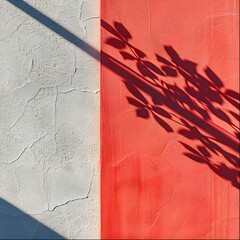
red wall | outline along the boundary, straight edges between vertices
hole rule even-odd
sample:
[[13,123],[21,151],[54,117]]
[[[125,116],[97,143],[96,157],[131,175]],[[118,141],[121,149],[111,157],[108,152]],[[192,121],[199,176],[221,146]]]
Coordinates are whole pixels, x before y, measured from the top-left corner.
[[239,186],[238,163],[238,144],[237,131],[239,114],[238,89],[239,71],[238,67],[239,39],[238,24],[239,1],[229,0],[148,0],[102,0],[102,12],[101,43],[102,55],[101,90],[101,165],[102,238],[211,239],[238,239]]

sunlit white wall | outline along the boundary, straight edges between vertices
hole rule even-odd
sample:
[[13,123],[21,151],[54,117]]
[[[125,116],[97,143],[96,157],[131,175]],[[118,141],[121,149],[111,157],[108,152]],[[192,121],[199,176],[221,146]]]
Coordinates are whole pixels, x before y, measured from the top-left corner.
[[[39,221],[66,238],[99,238],[99,62],[77,47],[10,3],[6,0],[0,0],[0,7],[0,167],[0,197]],[[95,48],[99,51],[99,0],[27,0],[26,2]],[[0,221],[4,221],[5,216],[0,214]],[[16,224],[20,219],[16,218]]]

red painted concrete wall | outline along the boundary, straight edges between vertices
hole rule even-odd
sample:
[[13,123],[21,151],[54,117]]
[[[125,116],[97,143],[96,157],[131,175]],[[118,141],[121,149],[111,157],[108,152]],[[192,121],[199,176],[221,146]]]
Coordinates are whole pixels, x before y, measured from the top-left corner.
[[166,0],[102,0],[102,32],[101,113],[101,152],[102,160],[101,192],[102,210],[102,238],[213,239],[238,239],[239,195],[238,152],[239,102],[238,84],[239,74],[238,64],[239,26],[239,0],[229,0]]

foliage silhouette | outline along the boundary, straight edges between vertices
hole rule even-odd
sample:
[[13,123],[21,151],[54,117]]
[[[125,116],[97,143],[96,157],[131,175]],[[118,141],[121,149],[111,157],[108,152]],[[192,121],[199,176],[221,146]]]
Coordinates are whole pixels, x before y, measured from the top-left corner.
[[[191,146],[184,142],[180,141],[181,145],[187,150],[183,154],[192,160],[206,165],[221,177],[231,182],[233,186],[239,188],[239,127],[234,123],[232,119],[239,120],[239,94],[233,90],[229,89],[225,89],[223,82],[211,68],[207,66],[203,69],[204,75],[199,73],[197,69],[198,64],[189,60],[181,58],[175,49],[171,46],[163,46],[170,59],[168,59],[155,53],[156,59],[161,65],[160,68],[145,58],[148,56],[129,42],[132,37],[128,30],[120,23],[114,21],[113,26],[102,20],[102,27],[115,36],[106,39],[106,43],[117,49],[122,57],[124,61],[135,61],[137,70],[131,69],[134,75],[139,75],[135,78],[126,74],[121,74],[125,77],[123,81],[132,96],[127,96],[128,103],[136,107],[136,115],[142,118],[149,119],[151,115],[157,123],[168,132],[176,131],[171,126],[171,122],[177,122],[179,127],[177,132],[187,139],[193,140],[197,142],[197,146]],[[222,155],[227,160],[227,164],[214,161],[214,156]],[[232,131],[226,130],[221,127],[219,123],[216,123],[216,119],[220,120],[231,127]],[[179,78],[184,79],[185,84],[183,86],[173,81],[173,78]],[[222,108],[226,102],[234,107],[235,111]],[[148,84],[144,86],[138,80],[141,75],[141,80]],[[150,95],[152,99],[151,103],[144,95]],[[228,152],[229,147],[237,153],[235,154]],[[228,136],[228,141],[222,139],[222,136]],[[207,134],[202,132],[203,129]],[[169,111],[169,108],[174,111]]]

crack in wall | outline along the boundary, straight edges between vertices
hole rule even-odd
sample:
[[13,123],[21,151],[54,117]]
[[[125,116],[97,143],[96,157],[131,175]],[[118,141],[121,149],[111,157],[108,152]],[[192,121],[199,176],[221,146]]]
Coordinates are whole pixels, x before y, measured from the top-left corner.
[[[18,206],[28,214],[41,218],[43,223],[61,233],[64,232],[70,239],[72,235],[79,239],[81,235],[75,225],[75,219],[86,213],[83,204],[78,204],[71,208],[71,203],[87,200],[89,207],[98,197],[95,193],[97,182],[94,176],[96,172],[95,166],[96,158],[95,148],[98,144],[94,131],[88,138],[88,131],[95,129],[93,116],[100,114],[96,106],[99,90],[92,88],[99,80],[98,71],[93,71],[89,76],[85,69],[78,66],[79,63],[91,61],[89,67],[93,61],[76,47],[61,37],[54,34],[47,28],[34,20],[30,22],[31,18],[27,15],[22,15],[27,19],[19,24],[14,24],[20,15],[19,9],[9,5],[10,13],[14,14],[14,19],[9,17],[9,29],[2,39],[2,46],[11,48],[15,44],[13,50],[6,53],[6,59],[10,57],[9,66],[0,66],[0,75],[2,68],[8,68],[9,78],[3,93],[7,96],[5,120],[3,127],[6,143],[2,148],[7,152],[8,147],[10,154],[0,156],[7,162],[0,162],[3,168],[10,169],[6,176],[14,171],[7,182],[10,190],[4,196]],[[85,0],[78,3],[74,1],[65,2],[59,6],[58,1],[54,1],[46,7],[44,3],[35,0],[30,3],[40,11],[46,12],[58,22],[77,33],[82,38],[97,39],[89,25],[84,23],[93,18],[91,13],[97,4],[84,6]],[[92,109],[87,109],[82,114],[88,117],[81,116],[81,110],[76,103],[72,111],[79,117],[79,122],[73,124],[68,118],[64,118],[63,104],[72,106],[72,100],[78,95],[81,101],[80,105],[85,108],[85,103],[93,105]],[[92,225],[89,217],[79,223],[79,228]],[[31,235],[38,236],[40,228],[39,224]],[[59,214],[67,220],[57,225]],[[90,207],[95,210],[98,216],[98,205]],[[87,121],[82,128],[82,120]],[[93,64],[100,65],[95,59]],[[75,91],[74,96],[67,96]],[[74,6],[79,7],[79,13]],[[49,212],[52,218],[47,218]],[[96,236],[93,231],[91,236]],[[20,67],[13,69],[15,65]],[[60,182],[64,177],[64,181]]]

